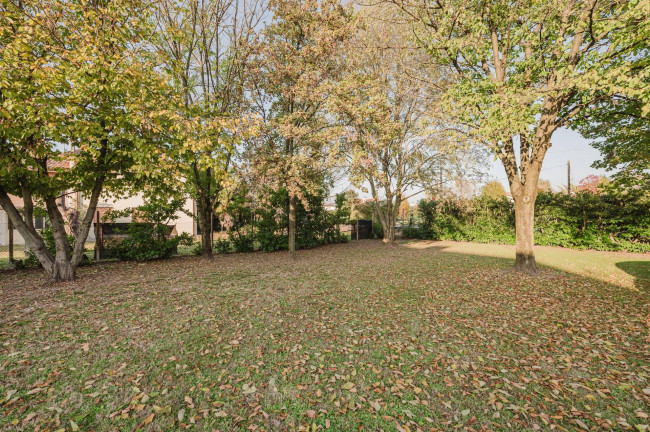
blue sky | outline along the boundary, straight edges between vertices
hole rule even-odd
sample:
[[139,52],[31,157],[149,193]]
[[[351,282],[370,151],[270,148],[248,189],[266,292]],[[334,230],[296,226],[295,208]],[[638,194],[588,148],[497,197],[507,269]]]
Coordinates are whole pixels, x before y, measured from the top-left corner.
[[[555,190],[567,184],[567,161],[571,162],[571,182],[576,185],[582,179],[590,174],[607,175],[605,170],[592,168],[591,164],[600,157],[599,151],[590,146],[590,141],[585,139],[581,135],[574,131],[566,129],[560,129],[554,133],[551,141],[552,145],[545,157],[540,178],[550,181]],[[491,180],[498,180],[509,190],[506,174],[502,164],[499,160],[491,162],[489,173]]]

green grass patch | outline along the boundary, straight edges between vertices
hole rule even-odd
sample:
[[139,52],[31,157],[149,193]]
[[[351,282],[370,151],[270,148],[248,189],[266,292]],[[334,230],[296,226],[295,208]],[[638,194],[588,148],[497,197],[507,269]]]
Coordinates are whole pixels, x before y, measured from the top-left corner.
[[40,271],[0,273],[0,430],[187,430],[448,430],[535,430],[556,427],[560,430],[645,428],[650,398],[648,352],[649,296],[646,287],[649,257],[641,255],[539,248],[540,276],[533,278],[503,271],[512,263],[513,250],[507,246],[444,242],[412,242],[392,247],[373,240],[300,251],[295,262],[285,253],[224,254],[209,261],[194,256],[144,263],[112,262],[80,268],[77,282],[51,286]]

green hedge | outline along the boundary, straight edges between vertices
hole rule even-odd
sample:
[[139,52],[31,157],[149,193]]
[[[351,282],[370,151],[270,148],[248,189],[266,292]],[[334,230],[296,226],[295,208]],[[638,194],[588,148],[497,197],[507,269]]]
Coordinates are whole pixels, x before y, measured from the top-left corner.
[[[255,250],[269,252],[288,249],[288,210],[289,199],[286,188],[268,193],[267,201],[263,205],[255,206],[247,193],[242,191],[233,197],[226,210],[230,218],[232,225],[229,229],[229,239],[233,250],[237,252],[249,252]],[[335,212],[326,211],[323,205],[326,194],[324,189],[321,193],[307,197],[308,210],[300,200],[297,204],[296,217],[296,249],[304,249],[347,241],[347,237],[340,233],[339,226],[346,221],[345,211],[339,207]],[[226,251],[223,247],[220,252]]]
[[[650,200],[639,190],[626,191],[625,195],[610,189],[599,194],[583,191],[571,196],[562,193],[540,192],[536,201],[535,218],[535,244],[584,249],[639,252],[650,252]],[[515,244],[514,204],[506,197],[495,198],[479,197],[471,200],[446,199],[438,201],[421,200],[418,209],[419,221],[412,220],[403,233],[404,237],[509,244]]]

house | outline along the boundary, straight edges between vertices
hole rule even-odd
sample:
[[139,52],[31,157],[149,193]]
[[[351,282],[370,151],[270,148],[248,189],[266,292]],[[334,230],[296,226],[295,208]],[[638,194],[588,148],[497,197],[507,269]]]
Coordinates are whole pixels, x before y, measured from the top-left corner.
[[[176,225],[176,233],[181,234],[186,233],[193,236],[200,235],[198,225],[194,217],[189,215],[197,215],[196,203],[192,198],[187,198],[183,207],[183,210],[176,213],[176,219],[169,222],[169,224]],[[135,208],[144,204],[144,200],[142,192],[130,197],[114,198],[103,197],[102,204],[104,208],[117,211],[123,210],[129,208]],[[132,217],[121,217],[115,218],[114,222],[121,223],[125,223],[132,222]],[[99,214],[101,218],[102,213]]]
[[[83,211],[84,207],[83,202],[83,193],[71,190],[65,190],[57,199],[57,204],[65,220],[68,220],[67,229],[72,230],[77,229],[79,221],[78,218]],[[7,213],[0,207],[0,246],[5,246],[9,244],[9,219]],[[49,176],[54,176],[59,169],[70,169],[74,163],[69,159],[63,159],[48,161],[47,167]],[[41,230],[47,226],[47,217],[42,215],[34,215],[33,225],[37,230]],[[9,195],[12,203],[19,211],[24,208],[24,202],[22,198],[17,196]],[[18,231],[14,227],[13,232],[13,243],[16,245],[24,245],[25,241]]]
[[[62,191],[56,202],[66,222],[66,229],[70,235],[75,232],[85,215],[86,206],[84,200],[83,193],[73,190]],[[103,215],[111,210],[123,210],[129,208],[134,208],[144,204],[142,193],[130,197],[118,198],[111,197],[106,193],[101,196],[96,211],[101,219]],[[187,199],[183,210],[177,213],[177,219],[169,222],[176,225],[176,234],[186,233],[194,236],[199,234],[197,223],[191,215],[196,213],[196,205],[193,199]],[[0,207],[0,246],[5,246],[9,244],[9,221],[8,216],[4,210]],[[53,177],[59,169],[70,169],[74,163],[72,159],[63,158],[60,160],[48,161],[48,174]],[[47,226],[47,216],[34,216],[34,226],[38,231]],[[25,245],[24,239],[14,227],[13,232],[13,245]],[[24,207],[23,198],[10,195],[11,200],[15,207],[20,210]],[[96,215],[86,241],[91,242],[95,241],[95,232],[94,225],[96,221]],[[117,218],[115,222],[131,222],[131,217]]]
[[[123,210],[129,208],[134,208],[144,204],[142,194],[138,194],[134,196],[125,198],[110,198],[105,196],[100,199],[96,212],[99,213],[100,221],[106,213],[112,210]],[[187,199],[183,211],[179,211],[176,215],[177,219],[169,222],[176,225],[176,233],[180,234],[185,233],[195,236],[199,234],[199,230],[195,219],[187,214],[196,214],[196,206],[194,200]],[[85,208],[83,200],[83,196],[80,192],[62,194],[60,200],[65,204],[60,206],[62,213],[67,210],[73,209],[78,211],[81,217],[84,213]],[[9,229],[8,217],[5,211],[0,208],[0,246],[6,246],[9,242]],[[47,217],[43,216],[34,216],[34,227],[38,230],[45,228],[47,225]],[[25,245],[25,241],[18,231],[14,227],[13,234],[13,241],[15,245]],[[95,234],[94,225],[96,221],[95,216],[86,242],[91,242],[95,241]],[[23,202],[22,198],[11,196],[12,201],[18,210],[23,208]],[[115,222],[131,222],[132,217],[121,217],[115,219]],[[67,227],[69,229],[70,221],[68,221]]]

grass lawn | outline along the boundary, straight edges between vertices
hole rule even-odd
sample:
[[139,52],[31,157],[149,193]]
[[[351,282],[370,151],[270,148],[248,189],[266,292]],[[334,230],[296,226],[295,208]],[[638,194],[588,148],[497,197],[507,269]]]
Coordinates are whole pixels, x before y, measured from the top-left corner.
[[646,430],[650,413],[650,257],[636,254],[587,252],[555,248],[538,248],[539,262],[545,265],[537,279],[506,272],[514,254],[512,247],[448,242],[410,242],[392,248],[377,241],[362,241],[299,252],[293,264],[285,253],[220,255],[211,261],[188,257],[142,264],[112,262],[80,268],[78,282],[50,286],[41,271],[0,273],[0,430],[130,430],[383,430],[596,430]]

